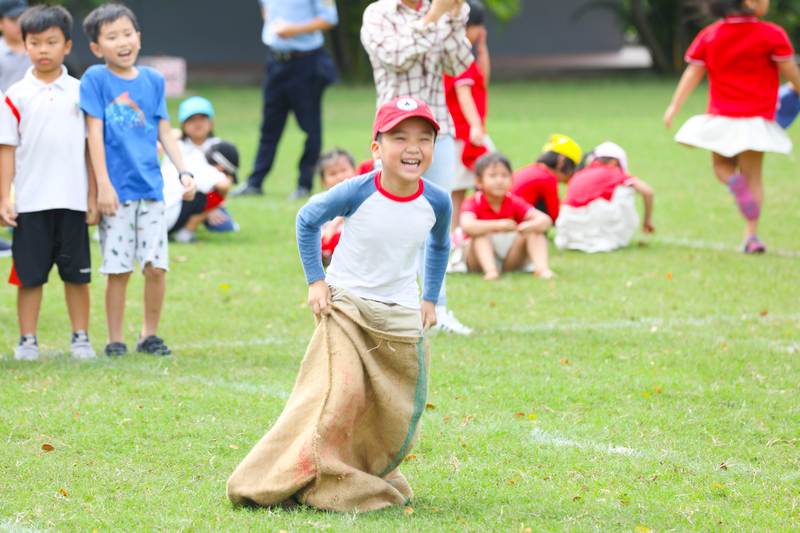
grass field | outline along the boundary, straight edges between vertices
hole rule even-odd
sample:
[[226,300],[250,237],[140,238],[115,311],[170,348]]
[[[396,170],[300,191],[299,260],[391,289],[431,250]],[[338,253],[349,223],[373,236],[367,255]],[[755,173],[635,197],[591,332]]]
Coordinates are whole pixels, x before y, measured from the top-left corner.
[[[44,356],[38,363],[18,363],[10,359],[17,337],[14,288],[0,285],[0,455],[0,531],[478,531],[764,531],[800,529],[800,431],[798,420],[800,302],[800,185],[795,158],[768,156],[765,169],[768,197],[761,236],[772,253],[750,258],[736,252],[743,225],[725,191],[712,176],[709,153],[677,147],[659,120],[674,87],[673,80],[629,79],[512,84],[491,86],[489,133],[517,167],[532,162],[549,133],[571,134],[585,149],[610,139],[628,149],[631,170],[656,188],[655,235],[617,253],[591,256],[552,250],[551,266],[561,276],[550,283],[519,273],[489,285],[476,276],[453,276],[448,280],[450,307],[478,332],[469,337],[434,336],[429,401],[419,444],[403,469],[417,495],[410,516],[401,507],[359,516],[303,511],[232,509],[224,493],[227,476],[278,416],[290,392],[313,325],[294,239],[294,216],[299,206],[284,199],[295,183],[302,136],[293,123],[284,138],[265,198],[231,199],[230,208],[243,230],[232,236],[201,234],[198,245],[172,245],[167,300],[160,333],[179,355],[170,361],[135,355],[80,364],[67,356],[69,328],[58,275],[50,275],[38,333]],[[373,88],[337,87],[326,93],[325,142],[367,158],[374,104]],[[247,170],[256,148],[260,107],[257,89],[193,88],[213,101],[218,114],[217,134],[239,143]],[[91,331],[96,350],[102,349],[106,331],[102,300],[104,279],[94,276]],[[137,276],[130,286],[126,327],[130,347],[141,324],[142,278]],[[676,122],[703,111],[705,96],[698,90]],[[11,260],[1,259],[0,272],[8,272]]]

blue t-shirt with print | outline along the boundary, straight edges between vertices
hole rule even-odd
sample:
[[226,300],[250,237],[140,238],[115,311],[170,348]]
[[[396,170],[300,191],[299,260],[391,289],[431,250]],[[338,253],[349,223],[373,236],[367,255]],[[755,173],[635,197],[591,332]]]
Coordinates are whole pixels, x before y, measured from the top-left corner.
[[165,97],[165,82],[163,76],[153,68],[139,66],[137,78],[127,80],[116,76],[104,65],[96,65],[89,68],[81,78],[80,91],[81,109],[90,116],[103,119],[106,163],[110,179],[121,202],[149,199],[163,201],[163,181],[157,151],[158,127],[161,119],[169,120]]

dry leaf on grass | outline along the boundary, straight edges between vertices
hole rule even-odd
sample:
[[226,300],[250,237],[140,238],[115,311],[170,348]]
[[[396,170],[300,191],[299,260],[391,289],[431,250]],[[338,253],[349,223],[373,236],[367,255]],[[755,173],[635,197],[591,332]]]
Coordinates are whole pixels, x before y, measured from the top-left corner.
[[175,256],[177,257],[173,257],[172,259],[174,262],[183,263],[188,261],[190,259],[186,256]]
[[569,360],[567,359],[559,359],[558,362],[564,364],[569,364]]
[[722,489],[726,488],[722,485],[715,483],[711,483],[716,487]]
[[648,532],[650,531],[650,529],[644,526],[636,526],[635,529],[635,531]]
[[426,404],[426,409],[434,409],[437,407],[433,404],[429,403]]
[[673,277],[673,276],[670,272],[666,273],[665,277],[668,279],[672,279]]
[[449,418],[444,418],[443,421],[444,424],[449,424],[451,421],[451,419]]
[[229,290],[230,288],[230,286],[226,284],[223,284],[219,287],[223,290]]
[[528,418],[530,420],[535,420],[536,418],[536,414],[532,414],[534,413],[530,414],[529,413]]
[[572,501],[580,500],[582,498],[579,496],[574,496],[572,499]]
[[413,454],[411,454],[405,458],[405,461],[408,461],[417,459],[417,456]]
[[514,417],[520,419],[518,418],[522,418],[526,415],[522,412],[518,412],[514,414]]
[[62,488],[59,491],[63,496],[68,497],[68,494],[66,490]]
[[404,514],[408,516],[412,515],[414,513],[414,509],[411,507],[408,506],[404,507]]
[[239,448],[239,447],[233,444],[232,444],[228,446],[230,447],[229,448],[236,450],[240,449]]
[[769,312],[768,310],[764,310],[760,312],[760,316],[767,316]]
[[649,398],[650,398],[650,394],[646,392],[644,392],[641,393],[644,397]]
[[54,449],[54,447],[52,445],[48,444],[43,444],[41,448],[42,450],[47,451],[53,451]]

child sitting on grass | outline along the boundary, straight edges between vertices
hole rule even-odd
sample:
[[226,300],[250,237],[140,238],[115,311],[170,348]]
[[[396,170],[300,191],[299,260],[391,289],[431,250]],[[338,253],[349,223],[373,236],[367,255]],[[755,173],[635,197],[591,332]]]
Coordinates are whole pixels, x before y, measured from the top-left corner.
[[471,239],[466,245],[466,265],[470,272],[484,272],[484,280],[497,280],[502,272],[521,270],[531,261],[535,268],[534,275],[547,280],[555,275],[549,267],[546,232],[552,225],[551,219],[519,197],[509,192],[512,184],[512,170],[510,160],[500,152],[481,157],[476,165],[478,192],[464,201],[461,208],[460,226]]
[[513,177],[512,193],[519,196],[532,205],[549,216],[554,221],[558,219],[560,209],[559,190],[559,183],[568,183],[581,159],[581,149],[571,138],[558,134],[553,134],[543,148],[542,153],[535,163],[523,167],[514,172]]
[[[79,109],[80,81],[68,75],[62,61],[72,48],[71,35],[73,20],[66,8],[40,5],[30,9],[19,18],[25,46],[34,64],[23,79],[10,87],[0,110],[0,225],[14,227],[13,264],[9,282],[18,286],[17,309],[21,338],[14,355],[15,360],[37,360],[39,355],[37,327],[44,286],[55,263],[64,282],[64,292],[72,328],[71,355],[78,359],[90,359],[96,356],[88,337],[90,302],[91,259],[87,224],[97,224],[97,192],[93,175],[87,171],[85,117]],[[15,205],[10,197],[12,178],[16,186]]]
[[[178,114],[181,127],[172,130],[183,158],[188,170],[195,174],[203,172],[203,168],[207,165],[205,155],[211,147],[220,143],[221,139],[214,135],[215,117],[215,111],[210,101],[196,95],[185,100],[180,104]],[[238,231],[239,229],[225,205],[225,194],[220,193],[216,188],[200,191],[205,193],[206,205],[204,209],[206,216],[203,221],[208,230],[217,232]],[[184,233],[175,237],[176,242],[194,242],[194,234]],[[162,169],[172,164],[171,160],[165,155],[162,161]],[[196,228],[187,228],[187,231],[195,232]]]
[[[356,176],[355,160],[348,151],[341,149],[336,149],[323,154],[318,163],[318,170],[322,184],[326,191],[345,180]],[[344,217],[338,216],[331,221],[324,224],[321,229],[321,239],[323,264],[327,267],[330,263],[334,251],[340,240]]]
[[[373,156],[382,159],[382,170],[349,179],[307,203],[297,215],[297,242],[308,285],[308,305],[317,318],[317,326],[301,367],[294,389],[281,416],[232,474],[227,484],[227,497],[236,504],[270,506],[303,504],[327,511],[363,512],[406,503],[414,494],[397,466],[407,457],[419,436],[420,421],[426,404],[430,355],[424,333],[437,322],[435,307],[448,262],[451,206],[448,192],[421,177],[431,165],[439,125],[425,102],[402,96],[380,106],[373,128]],[[344,216],[345,230],[326,274],[321,261],[320,227],[337,216]],[[417,252],[424,243],[427,249],[422,303],[417,282]]]
[[592,153],[588,154],[571,180],[557,220],[555,244],[560,249],[573,249],[589,253],[610,251],[628,246],[639,224],[639,217],[635,204],[635,193],[641,194],[644,200],[645,210],[642,232],[646,234],[656,231],[651,222],[653,206],[653,190],[649,185],[628,173],[627,155],[623,149],[614,143],[607,142],[598,146]]
[[189,201],[183,199],[183,187],[178,179],[179,172],[171,162],[161,167],[164,183],[164,194],[168,235],[177,243],[189,243],[196,242],[195,234],[200,225],[219,213],[219,208],[231,187],[236,183],[239,160],[238,150],[231,142],[219,141],[207,149],[205,153],[195,150],[186,155],[184,162],[187,168],[193,172],[198,191],[193,200]]

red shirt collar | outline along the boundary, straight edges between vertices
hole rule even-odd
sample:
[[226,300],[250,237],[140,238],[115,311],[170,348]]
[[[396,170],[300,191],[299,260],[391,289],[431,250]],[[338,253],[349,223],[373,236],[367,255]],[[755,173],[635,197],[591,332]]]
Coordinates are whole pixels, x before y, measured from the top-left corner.
[[724,19],[726,23],[749,23],[758,22],[759,20],[757,17],[749,15],[734,15],[732,16],[728,16]]
[[402,197],[396,196],[387,191],[382,187],[380,178],[381,178],[382,171],[378,170],[375,175],[375,185],[377,189],[382,195],[391,200],[399,202],[409,202],[418,198],[423,194],[424,188],[424,183],[422,179],[419,180],[419,189],[413,194],[406,197]]

